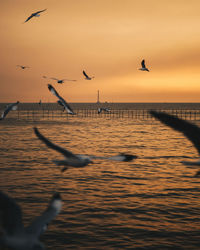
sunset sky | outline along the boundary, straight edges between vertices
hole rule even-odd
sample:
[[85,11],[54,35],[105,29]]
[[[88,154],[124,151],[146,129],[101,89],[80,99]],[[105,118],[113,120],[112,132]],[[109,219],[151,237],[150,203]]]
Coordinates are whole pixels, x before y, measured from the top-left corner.
[[[0,7],[1,66],[0,71],[0,102],[38,102],[40,99],[45,102],[55,102],[56,98],[48,91],[47,84],[51,83],[68,102],[96,102],[98,89],[100,93],[100,100],[111,102],[200,102],[200,0],[141,0],[53,0],[1,0]],[[77,82],[66,82],[61,85],[52,80],[42,78],[43,74],[48,77],[77,79]],[[25,24],[24,22],[31,13],[47,8],[39,18],[33,18]],[[145,59],[150,72],[143,72],[138,70],[142,59]],[[85,81],[82,73],[83,68],[91,76],[96,76],[92,81]],[[15,65],[29,65],[27,70],[22,70]]]

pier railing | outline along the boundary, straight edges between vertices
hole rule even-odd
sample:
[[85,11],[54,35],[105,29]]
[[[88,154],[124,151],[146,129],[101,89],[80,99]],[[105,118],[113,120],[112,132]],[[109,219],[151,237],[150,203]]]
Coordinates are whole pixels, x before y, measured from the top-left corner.
[[[115,119],[113,118],[120,119],[139,119],[143,120],[150,119],[154,119],[149,113],[149,109],[134,109],[128,110],[118,109],[112,110],[109,112],[101,112],[99,115],[96,109],[79,109],[75,110],[74,108],[75,115],[71,115],[66,113],[66,112],[61,109],[55,110],[48,109],[32,110],[22,110],[18,109],[20,110],[12,111],[10,112],[7,117],[14,118],[21,120],[35,120],[58,119],[68,119],[69,117],[72,119],[77,117],[82,118],[106,118]],[[157,111],[161,111],[178,116],[180,118],[188,120],[200,120],[200,110],[176,109],[169,109],[171,110],[165,109],[156,109]]]

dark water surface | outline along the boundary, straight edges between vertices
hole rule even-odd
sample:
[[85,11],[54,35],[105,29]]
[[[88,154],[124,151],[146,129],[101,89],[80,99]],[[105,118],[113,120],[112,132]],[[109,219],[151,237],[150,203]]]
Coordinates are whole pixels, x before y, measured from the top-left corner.
[[[187,140],[180,133],[176,132],[154,120],[114,119],[104,118],[75,118],[41,121],[21,121],[9,117],[0,123],[0,179],[0,189],[15,198],[23,208],[25,225],[29,223],[33,216],[37,215],[45,209],[53,192],[59,191],[63,199],[63,207],[61,212],[51,224],[41,239],[45,244],[47,249],[57,250],[64,249],[200,249],[200,179],[194,177],[198,167],[185,166],[180,163],[187,155],[191,161],[198,156],[197,152]],[[61,159],[60,154],[48,148],[37,139],[33,132],[33,126],[37,126],[43,134],[56,143],[76,153],[102,155],[113,155],[120,152],[136,154],[139,158],[132,162],[108,162],[100,159],[93,164],[81,169],[70,169],[64,173],[60,173],[60,168],[52,163],[52,159]]]

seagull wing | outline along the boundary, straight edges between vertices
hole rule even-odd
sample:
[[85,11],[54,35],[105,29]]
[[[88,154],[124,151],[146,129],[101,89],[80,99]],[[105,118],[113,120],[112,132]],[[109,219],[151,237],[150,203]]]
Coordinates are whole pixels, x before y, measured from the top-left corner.
[[146,68],[145,64],[145,60],[143,59],[141,63],[142,67],[142,68]]
[[32,14],[36,15],[47,10],[48,9],[44,9],[40,11],[38,11]]
[[50,84],[48,84],[48,88],[51,93],[52,91],[53,96],[54,94],[59,100],[60,98],[60,96],[53,86]]
[[70,79],[61,79],[64,81],[76,81],[78,80]]
[[35,13],[31,14],[25,21],[26,22],[28,22],[33,16],[34,18]]
[[61,101],[59,100],[56,102],[61,106],[63,107],[63,105]]
[[59,79],[55,78],[51,77],[53,78],[49,78],[57,81],[59,81]]
[[57,145],[53,143],[41,134],[37,128],[35,126],[34,131],[35,133],[38,138],[42,141],[49,147],[64,155],[67,159],[69,157],[73,158],[77,158],[76,155],[75,155],[71,152],[67,150],[62,148],[63,147],[57,146]]
[[150,111],[150,114],[154,117],[159,120],[166,125],[178,131],[183,133],[193,144],[197,150],[200,155],[200,128],[194,124],[191,123],[187,121],[181,119],[175,116],[162,112]]
[[122,153],[120,154],[109,157],[100,156],[96,156],[92,155],[88,156],[89,157],[92,159],[101,159],[115,161],[127,161],[125,162],[132,161],[134,159],[139,158],[135,155],[133,155],[125,154]]
[[11,235],[23,230],[22,215],[21,209],[19,205],[15,202],[15,200],[7,195],[0,191],[0,216],[3,228],[7,234]]
[[86,78],[89,78],[85,71],[83,69],[83,73]]
[[35,219],[26,229],[28,232],[39,237],[46,229],[48,224],[53,220],[60,211],[62,206],[62,202],[61,197],[59,193],[55,193],[52,198],[47,208],[42,214],[42,215],[36,218]]
[[19,104],[18,100],[17,102],[9,105],[7,107],[3,112],[1,116],[1,120],[4,119],[9,112],[9,111],[14,110],[18,109],[17,108],[18,103]]

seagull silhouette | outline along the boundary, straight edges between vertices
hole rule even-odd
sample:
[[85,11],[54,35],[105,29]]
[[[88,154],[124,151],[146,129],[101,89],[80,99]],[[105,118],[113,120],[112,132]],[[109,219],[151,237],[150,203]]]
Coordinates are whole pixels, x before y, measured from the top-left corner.
[[103,111],[107,113],[110,113],[111,110],[108,108],[98,108],[98,114],[99,114]]
[[19,67],[24,70],[24,69],[29,68],[31,67],[21,65],[17,65],[17,67]]
[[0,191],[0,212],[2,216],[3,235],[0,236],[0,245],[4,247],[8,247],[12,249],[19,250],[28,250],[41,249],[39,250],[45,249],[44,245],[39,240],[40,235],[44,233],[48,225],[54,218],[60,212],[62,205],[61,197],[59,193],[55,193],[52,198],[46,210],[40,216],[35,218],[35,219],[28,227],[24,227],[22,219],[22,212],[20,206],[16,203],[14,199],[10,197],[6,194]]
[[56,165],[61,166],[65,166],[61,171],[63,172],[69,168],[70,166],[73,167],[77,168],[84,167],[91,163],[93,163],[92,159],[101,159],[117,161],[132,161],[132,160],[137,158],[138,157],[134,155],[122,154],[124,153],[110,157],[105,157],[95,156],[89,155],[75,154],[53,143],[40,133],[38,129],[35,126],[34,131],[35,133],[38,138],[49,147],[58,152],[62,154],[65,158],[66,159],[60,160],[55,160],[53,161]]
[[[200,128],[196,125],[172,115],[163,112],[151,111],[150,110],[150,114],[157,119],[166,125],[174,129],[175,130],[180,132],[183,133],[186,138],[191,141],[194,146],[197,150],[200,156]],[[196,165],[200,166],[200,160],[196,161],[198,162],[182,161],[183,164],[188,165]]]
[[48,84],[48,88],[50,92],[51,91],[53,95],[55,95],[59,100],[60,101],[59,103],[60,105],[60,102],[61,102],[68,114],[70,114],[75,115],[75,114],[70,106],[58,93],[52,85]]
[[149,69],[147,68],[146,68],[145,64],[145,60],[143,59],[141,63],[142,68],[141,68],[138,70],[144,71],[148,71],[149,73]]
[[5,109],[2,114],[0,118],[0,120],[3,120],[11,110],[17,110],[17,106],[19,103],[19,101],[18,101],[15,103],[9,104]]
[[85,80],[93,80],[91,79],[95,77],[93,76],[94,77],[89,77],[83,69],[83,75],[85,76]]
[[77,80],[69,79],[63,79],[51,78],[52,79],[58,81],[56,82],[61,84],[65,82],[66,81],[75,81]]
[[26,19],[24,23],[29,21],[31,18],[35,17],[39,17],[41,12],[43,12],[47,10],[48,9],[43,9],[45,10],[38,11],[34,13],[33,13]]

